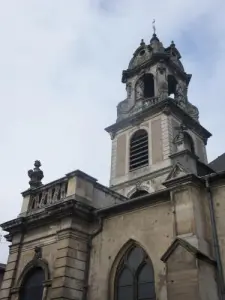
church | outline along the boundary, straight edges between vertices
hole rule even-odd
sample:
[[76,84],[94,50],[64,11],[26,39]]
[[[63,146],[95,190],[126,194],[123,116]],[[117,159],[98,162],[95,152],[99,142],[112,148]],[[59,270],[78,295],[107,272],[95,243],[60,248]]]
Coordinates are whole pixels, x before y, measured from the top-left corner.
[[209,164],[207,160],[206,144],[212,134],[200,124],[198,108],[188,100],[188,89],[192,76],[186,72],[181,60],[181,54],[173,42],[166,48],[155,33],[147,44],[142,40],[129,63],[128,68],[122,72],[122,82],[125,86],[127,94],[126,99],[118,103],[116,122],[105,129],[112,140],[110,180],[109,187],[104,186],[96,179],[80,170],[76,170],[50,183],[43,184],[44,168],[39,160],[35,160],[34,167],[28,171],[29,181],[29,188],[22,193],[23,199],[21,210],[17,218],[1,224],[2,229],[7,232],[6,239],[10,242],[9,253],[0,293],[0,300],[57,300],[179,300],[209,300],[225,299],[224,275],[225,257],[225,159],[223,155]]

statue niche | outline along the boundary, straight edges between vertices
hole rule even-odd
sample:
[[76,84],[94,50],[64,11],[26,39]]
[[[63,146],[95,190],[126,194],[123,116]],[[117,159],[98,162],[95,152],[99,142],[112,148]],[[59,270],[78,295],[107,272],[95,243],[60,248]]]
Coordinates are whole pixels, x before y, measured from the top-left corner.
[[138,80],[135,87],[135,100],[141,100],[145,98],[150,98],[155,96],[154,80],[154,76],[152,74],[148,73],[149,74],[145,74],[140,78]]

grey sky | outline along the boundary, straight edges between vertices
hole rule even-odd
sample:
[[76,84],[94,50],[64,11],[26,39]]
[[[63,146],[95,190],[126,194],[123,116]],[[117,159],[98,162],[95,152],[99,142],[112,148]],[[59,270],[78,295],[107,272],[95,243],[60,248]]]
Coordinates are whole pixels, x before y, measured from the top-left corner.
[[[44,182],[50,181],[78,168],[99,179],[101,183],[108,185],[109,176],[111,144],[110,137],[104,132],[104,128],[114,122],[116,117],[116,104],[125,98],[125,88],[121,82],[121,71],[126,68],[134,52],[143,37],[148,42],[152,34],[152,21],[155,17],[158,36],[165,45],[174,40],[183,57],[182,61],[187,72],[193,74],[189,92],[189,100],[199,107],[201,124],[214,134],[208,145],[208,156],[210,161],[225,150],[224,130],[225,126],[224,108],[225,30],[225,0],[191,0],[187,1],[175,0],[101,0],[1,0],[0,5],[0,93],[1,107],[0,111],[1,145],[0,149],[1,165],[0,223],[14,218],[19,214],[21,203],[21,192],[28,188],[27,170],[33,167],[34,159],[40,159],[45,176]],[[0,262],[5,262],[8,254],[7,244],[3,240],[0,244]]]

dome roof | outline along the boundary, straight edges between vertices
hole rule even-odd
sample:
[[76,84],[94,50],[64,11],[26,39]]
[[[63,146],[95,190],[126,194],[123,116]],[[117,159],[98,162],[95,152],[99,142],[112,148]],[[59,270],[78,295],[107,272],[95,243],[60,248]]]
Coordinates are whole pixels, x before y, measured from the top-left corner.
[[149,45],[145,44],[144,40],[142,38],[140,45],[136,50],[133,55],[132,59],[130,61],[128,66],[128,70],[132,70],[148,61],[152,58],[153,54],[160,54],[164,56],[170,57],[173,62],[179,66],[183,71],[184,69],[182,64],[180,61],[181,56],[179,52],[175,46],[174,42],[171,42],[171,45],[165,49],[156,34],[154,33],[150,41]]
[[132,69],[142,64],[150,59],[152,55],[152,50],[150,46],[151,45],[146,45],[142,38],[140,45],[136,50],[133,55],[133,57],[130,61],[128,68],[128,69]]

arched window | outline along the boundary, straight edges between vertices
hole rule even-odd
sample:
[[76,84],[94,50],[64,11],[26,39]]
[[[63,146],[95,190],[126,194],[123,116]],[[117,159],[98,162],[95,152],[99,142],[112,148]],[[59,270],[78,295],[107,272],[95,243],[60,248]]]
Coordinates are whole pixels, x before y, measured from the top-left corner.
[[186,131],[184,134],[184,141],[185,149],[188,149],[192,154],[196,154],[195,153],[194,143],[192,138]]
[[142,167],[148,165],[148,134],[144,129],[140,129],[134,133],[130,140],[130,171],[134,170],[134,169]]
[[43,285],[45,278],[44,270],[42,268],[38,267],[30,270],[26,275],[23,282],[22,283],[19,300],[42,300],[44,286]]
[[139,78],[136,84],[135,91],[135,95],[136,100],[141,100],[144,98],[150,98],[155,96],[154,78],[154,77],[151,73],[143,75],[141,78]]
[[147,191],[143,190],[139,190],[135,191],[131,196],[130,199],[131,199],[143,196],[149,194]]
[[172,75],[168,75],[167,80],[168,78],[168,96],[172,96],[174,99],[175,93],[176,95],[176,88],[177,82],[174,76]]
[[155,290],[154,277],[154,272],[152,264],[150,260],[144,250],[140,246],[135,246],[129,251],[125,255],[122,259],[116,274],[115,283],[115,300],[126,300],[156,300]]

